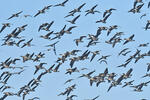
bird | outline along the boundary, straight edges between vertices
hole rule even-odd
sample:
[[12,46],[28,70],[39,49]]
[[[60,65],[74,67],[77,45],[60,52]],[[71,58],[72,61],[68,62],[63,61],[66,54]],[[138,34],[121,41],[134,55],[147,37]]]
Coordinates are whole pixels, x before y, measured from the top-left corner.
[[85,77],[90,78],[91,78],[91,76],[89,76],[95,72],[95,70],[92,71],[86,74],[83,74],[77,78]]
[[101,13],[99,11],[95,10],[94,10],[98,5],[97,4],[90,9],[85,11],[86,12],[85,16],[87,16],[89,14],[93,14],[97,12],[97,13]]
[[68,83],[74,80],[75,79],[68,79],[64,84]]
[[128,43],[128,42],[135,41],[134,39],[133,41],[134,35],[135,34],[132,35],[128,38],[123,39],[126,40],[123,44],[124,45]]
[[75,42],[77,46],[78,46],[80,42],[84,42],[81,40],[84,38],[86,38],[86,36],[80,36],[80,38],[78,39],[74,39]]
[[9,23],[5,23],[1,24],[3,25],[0,31],[0,34],[6,27],[10,27],[11,24]]
[[69,12],[70,13],[72,14],[73,12],[73,14],[77,12],[81,12],[81,8],[87,3],[84,3],[77,8]]
[[29,17],[33,17],[32,16],[27,14],[28,15],[24,15],[25,18]]
[[69,34],[73,33],[71,31],[72,29],[78,27],[76,26],[72,26],[70,27],[66,30],[64,32],[68,34]]
[[141,44],[137,47],[146,47],[150,44],[148,43],[143,43],[145,44]]
[[119,27],[117,25],[113,25],[109,27],[107,32],[107,36],[109,36],[109,35],[113,29],[117,29]]
[[104,14],[103,12],[103,17],[104,17],[108,14],[112,13],[113,10],[117,10],[115,8],[111,8],[107,10],[105,10]]
[[96,21],[96,23],[101,23],[99,22],[106,23],[106,21],[108,18],[112,13],[110,13],[101,20]]
[[17,48],[18,46],[19,48],[20,43],[26,40],[24,39],[22,39],[20,40],[16,43]]
[[54,5],[54,7],[61,6],[63,6],[64,8],[65,4],[70,0],[66,0],[61,3]]
[[39,26],[38,31],[38,32],[45,27],[49,25],[49,23],[43,23],[43,24]]
[[131,77],[132,76],[131,73],[133,70],[131,67],[127,72],[126,74],[123,74],[123,78],[126,79]]
[[121,50],[118,55],[118,56],[122,54],[124,52],[130,48],[126,48],[122,50]]
[[22,47],[28,46],[29,47],[34,45],[31,45],[31,40],[32,42],[33,38],[31,39],[22,45],[21,48],[24,48]]
[[35,74],[41,69],[45,69],[45,67],[43,67],[44,64],[48,64],[46,63],[40,63],[40,64],[35,66],[36,68],[36,69],[34,73]]
[[52,31],[50,32],[45,35],[42,35],[39,37],[50,40],[52,38],[48,37],[52,34],[53,34],[54,31]]
[[56,68],[51,71],[55,72],[60,72],[58,70],[60,66],[62,63],[58,63],[59,64],[55,67]]
[[99,54],[99,51],[95,51],[90,53],[94,53],[93,54],[91,58],[90,63],[94,58],[95,56]]
[[66,21],[69,22],[72,24],[75,24],[75,21],[81,16],[79,15],[77,16],[71,20]]
[[132,80],[128,82],[124,82],[125,84],[121,87],[123,88],[127,86],[128,85],[133,85],[132,82],[133,84],[134,80]]
[[70,76],[73,72],[79,72],[79,69],[78,71],[77,67],[73,68],[66,69],[67,72],[64,74],[68,74],[69,72]]
[[40,14],[41,14],[45,13],[45,9],[41,9],[43,10],[38,10],[38,12],[33,16],[35,17],[39,15]]
[[121,55],[125,56],[132,51],[128,51],[124,53]]
[[104,62],[107,64],[107,61],[106,61],[108,57],[112,56],[110,55],[105,55],[107,56],[103,56],[96,61],[100,61],[101,62],[99,63]]
[[46,31],[50,31],[50,27],[53,25],[54,21],[52,21],[47,25],[46,26],[48,27],[44,28],[46,27],[41,28]]
[[24,11],[20,11],[20,12],[13,14],[12,13],[12,17],[11,15],[7,20],[12,19],[14,17],[19,17],[19,13],[20,14]]

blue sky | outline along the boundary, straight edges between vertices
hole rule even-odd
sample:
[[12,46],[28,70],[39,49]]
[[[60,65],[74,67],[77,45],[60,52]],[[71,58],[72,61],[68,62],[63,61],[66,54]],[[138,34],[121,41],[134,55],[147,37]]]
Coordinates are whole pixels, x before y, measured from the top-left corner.
[[[143,28],[146,24],[149,19],[149,9],[147,7],[148,0],[142,1],[146,4],[142,8],[140,13],[133,14],[128,12],[133,6],[134,0],[97,0],[69,0],[65,5],[65,7],[53,7],[48,10],[45,14],[41,14],[36,17],[30,17],[24,18],[23,14],[24,15],[28,14],[34,16],[37,12],[39,10],[48,5],[54,5],[63,2],[63,0],[31,0],[12,0],[2,0],[0,4],[0,23],[4,23],[8,22],[12,24],[10,28],[6,28],[0,35],[0,39],[2,39],[14,29],[25,24],[28,24],[25,31],[23,31],[20,35],[25,37],[26,41],[33,38],[32,44],[36,46],[21,48],[14,46],[1,46],[0,52],[1,62],[6,60],[8,57],[14,58],[16,57],[21,58],[20,56],[24,55],[27,53],[33,53],[38,54],[39,52],[43,52],[46,54],[44,59],[43,57],[40,62],[45,62],[48,64],[43,67],[49,68],[57,59],[61,54],[74,49],[78,49],[83,51],[79,55],[83,53],[87,49],[91,51],[101,50],[100,55],[96,56],[92,62],[88,60],[76,62],[73,66],[79,69],[85,67],[89,69],[78,73],[74,73],[71,75],[65,74],[67,68],[70,68],[69,64],[69,60],[60,67],[60,73],[55,73],[47,74],[42,77],[42,81],[39,86],[36,90],[36,92],[33,92],[26,96],[26,100],[33,97],[38,96],[42,100],[65,100],[66,96],[56,96],[61,92],[65,91],[65,88],[74,84],[77,84],[76,89],[71,93],[79,96],[74,98],[74,100],[80,100],[89,99],[99,95],[101,96],[96,100],[139,100],[143,98],[150,100],[149,92],[150,86],[143,87],[143,92],[134,92],[132,88],[128,87],[122,88],[121,86],[113,87],[108,93],[107,90],[111,83],[103,83],[97,88],[94,83],[92,87],[91,87],[87,78],[76,79],[76,78],[83,74],[95,70],[97,71],[91,76],[97,75],[100,73],[104,72],[105,68],[108,68],[109,72],[114,72],[120,75],[126,72],[131,68],[133,68],[132,77],[129,79],[123,81],[123,82],[133,80],[135,80],[134,85],[149,81],[149,78],[141,78],[146,72],[147,65],[145,64],[149,62],[149,57],[139,60],[139,62],[135,64],[132,62],[125,68],[117,68],[118,65],[123,64],[126,59],[130,57],[130,54],[134,54],[136,51],[136,49],[140,49],[142,53],[149,51],[149,47],[138,48],[138,44],[150,42],[150,35],[149,30],[145,31]],[[87,4],[82,8],[80,13],[75,14],[75,16],[81,14],[80,18],[76,22],[75,26],[78,26],[72,30],[72,34],[66,34],[60,39],[51,41],[40,38],[40,35],[43,35],[47,33],[46,31],[42,31],[38,32],[38,28],[42,23],[54,21],[54,23],[51,28],[54,32],[60,31],[67,24],[67,28],[74,25],[70,24],[65,20],[70,20],[75,17],[64,18],[68,13],[70,11],[78,7],[85,2]],[[15,75],[9,80],[8,85],[14,86],[14,89],[9,89],[5,91],[18,92],[19,88],[28,83],[32,78],[35,78],[43,71],[41,70],[35,75],[32,74],[35,70],[35,65],[40,64],[37,62],[28,61],[24,63],[18,61],[16,66],[29,66],[31,67],[26,67],[24,72],[19,75]],[[111,34],[107,38],[106,32],[102,32],[99,38],[99,42],[96,46],[86,47],[88,41],[85,39],[83,43],[82,43],[77,46],[73,40],[80,37],[81,35],[96,34],[97,29],[101,26],[106,26],[108,27],[112,25],[117,25],[119,26],[117,30],[113,30]],[[123,45],[122,46],[123,42],[117,44],[113,49],[111,45],[104,43],[116,32],[123,32],[126,34],[121,37],[126,38],[135,33],[134,42]],[[94,23],[98,20],[102,19],[103,12],[110,8],[114,8],[116,9],[108,19],[106,24],[100,23]],[[55,41],[59,41],[56,46],[57,56],[55,55],[53,51],[46,51],[47,48],[43,46],[57,42]],[[85,11],[97,4],[99,5],[95,8],[101,13],[92,14],[85,16]],[[97,60],[101,57],[101,55],[112,55],[108,60],[108,66],[104,63],[100,64]],[[116,55],[123,49],[129,47],[132,52],[125,57]],[[18,11],[23,11],[19,17],[6,20],[9,17],[14,13],[20,12]],[[21,100],[22,98],[15,96],[10,96],[5,99],[8,100]],[[65,81],[71,78],[75,79],[74,81],[65,85],[64,84]],[[145,13],[148,15],[140,19],[140,16]],[[10,70],[12,73],[18,70]],[[2,92],[0,92],[0,96],[4,96]],[[1,73],[5,70],[2,70]],[[2,44],[3,41],[0,42]]]

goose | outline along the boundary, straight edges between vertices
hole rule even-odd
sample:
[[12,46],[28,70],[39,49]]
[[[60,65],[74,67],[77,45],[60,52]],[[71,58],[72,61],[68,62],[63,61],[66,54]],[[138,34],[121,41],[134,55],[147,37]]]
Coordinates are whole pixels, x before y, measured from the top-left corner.
[[24,11],[20,11],[20,12],[13,14],[12,13],[12,17],[11,15],[7,20],[12,19],[14,17],[19,17],[19,13],[20,14]]
[[124,45],[128,43],[128,42],[135,41],[134,39],[133,41],[134,35],[135,34],[132,35],[128,38],[123,39],[126,40],[123,44]]
[[71,20],[68,20],[66,21],[72,23],[70,24],[75,24],[75,21],[81,16],[79,15],[77,16]]
[[110,26],[107,32],[107,36],[109,36],[109,35],[113,29],[118,29],[118,26],[116,25],[112,25],[114,26]]
[[87,36],[80,36],[80,38],[78,39],[74,39],[75,42],[78,47],[78,45],[79,43],[84,41],[81,40]]
[[66,0],[61,3],[54,5],[54,7],[61,6],[63,6],[64,8],[65,4],[70,0]]
[[118,55],[118,56],[122,54],[124,52],[130,48],[126,48],[122,50],[121,50]]
[[104,14],[103,12],[103,17],[104,17],[108,14],[109,16],[110,12],[111,14],[113,10],[117,10],[115,8],[111,8],[107,10],[105,10]]
[[41,9],[43,10],[38,10],[38,12],[33,16],[35,17],[39,15],[40,14],[45,13],[45,9]]
[[73,13],[73,14],[77,12],[81,12],[81,8],[87,3],[84,3],[77,8],[69,12],[69,13]]
[[133,85],[132,82],[133,84],[134,80],[128,82],[124,82],[125,84],[121,87],[123,88],[129,85]]
[[25,44],[20,47],[22,48],[26,46],[31,47],[29,46],[33,46],[35,45],[31,45],[31,41],[33,40],[33,38],[31,39],[25,43],[23,43]]
[[91,58],[90,62],[91,62],[97,54],[98,56],[100,51],[95,51],[90,53],[94,53],[93,54]]
[[99,22],[106,23],[106,21],[108,18],[112,13],[109,13],[109,14],[102,19],[103,20],[96,21],[96,23],[101,23]]
[[2,23],[3,26],[2,27],[0,31],[0,34],[6,27],[10,27],[11,24],[9,23]]
[[97,4],[90,9],[85,11],[86,12],[85,16],[87,16],[89,14],[94,14],[95,12],[100,13],[99,11],[95,10],[94,10],[98,5]]
[[45,67],[43,67],[44,64],[48,64],[46,63],[40,63],[40,64],[35,66],[36,70],[35,69],[34,75],[41,69],[45,69]]

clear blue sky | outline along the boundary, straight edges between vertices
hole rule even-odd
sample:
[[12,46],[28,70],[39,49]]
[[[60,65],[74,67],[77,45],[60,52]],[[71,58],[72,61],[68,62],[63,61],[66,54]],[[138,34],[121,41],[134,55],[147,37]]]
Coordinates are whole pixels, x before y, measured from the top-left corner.
[[[14,58],[16,57],[21,58],[20,56],[24,55],[27,53],[31,53],[35,52],[35,54],[42,52],[46,53],[45,58],[41,58],[41,62],[45,62],[48,64],[44,67],[49,68],[56,61],[60,54],[70,51],[74,49],[79,49],[83,52],[87,49],[91,51],[101,50],[100,55],[95,57],[93,61],[91,62],[88,60],[78,62],[73,65],[79,69],[85,67],[89,69],[78,73],[74,73],[71,75],[65,74],[67,68],[69,68],[69,62],[64,63],[60,68],[60,73],[55,73],[47,74],[42,77],[42,81],[40,86],[36,90],[36,92],[33,92],[26,96],[26,100],[33,97],[38,96],[42,100],[65,100],[66,96],[56,96],[61,92],[65,91],[65,88],[74,84],[77,84],[76,89],[71,93],[79,96],[74,98],[74,100],[80,100],[89,99],[99,95],[101,96],[96,100],[139,100],[143,98],[150,100],[149,90],[150,86],[143,87],[143,92],[134,92],[132,88],[129,87],[121,88],[121,86],[113,87],[108,93],[107,90],[110,85],[110,83],[105,82],[96,87],[94,82],[93,87],[91,87],[87,78],[76,79],[79,76],[84,73],[87,73],[95,69],[97,71],[91,76],[97,75],[105,70],[105,68],[108,68],[109,72],[114,72],[120,75],[126,72],[131,68],[133,68],[132,77],[129,79],[123,81],[122,83],[126,81],[135,80],[134,85],[141,84],[139,83],[149,81],[149,78],[141,78],[141,76],[145,75],[147,66],[146,63],[150,62],[149,57],[142,58],[138,63],[134,64],[134,62],[130,63],[126,68],[117,68],[118,65],[123,64],[126,59],[129,58],[130,54],[125,57],[123,56],[117,56],[120,50],[127,47],[132,51],[131,54],[134,54],[139,44],[144,43],[150,42],[150,30],[145,31],[143,28],[146,24],[149,19],[149,9],[147,7],[148,0],[144,0],[145,4],[141,10],[141,13],[135,14],[127,12],[133,7],[134,0],[69,0],[65,5],[65,7],[54,7],[50,8],[47,12],[36,17],[29,17],[25,18],[22,16],[28,14],[33,16],[40,10],[45,6],[50,5],[54,5],[63,2],[63,0],[1,0],[0,7],[0,23],[4,23],[8,22],[12,24],[10,28],[6,28],[0,35],[0,39],[2,39],[14,29],[25,24],[28,24],[25,31],[23,31],[20,35],[25,37],[26,41],[33,38],[32,44],[36,46],[22,48],[22,49],[15,46],[0,46],[0,62],[4,61],[10,57]],[[51,41],[47,40],[38,37],[47,33],[48,32],[42,31],[38,32],[38,28],[42,23],[54,21],[54,23],[51,28],[54,32],[60,31],[64,25],[73,26],[65,20],[70,20],[75,17],[64,18],[68,13],[70,11],[84,3],[87,4],[82,8],[80,13],[75,14],[75,16],[81,14],[80,18],[76,22],[75,26],[78,28],[73,29],[71,34],[66,34],[61,38],[56,46],[57,56],[55,56],[53,51],[48,52],[44,46],[53,43],[58,40]],[[35,65],[40,63],[29,61],[23,63],[18,61],[16,66],[31,66],[24,69],[26,70],[20,75],[15,75],[9,80],[8,85],[14,86],[14,89],[9,89],[5,91],[18,92],[19,88],[28,83],[32,78],[36,78],[42,71],[41,69],[36,75],[32,75],[35,70]],[[102,33],[99,38],[99,42],[96,46],[92,46],[88,48],[84,47],[87,45],[87,39],[77,47],[73,40],[80,37],[82,35],[95,34],[98,27],[103,26],[110,26],[112,25],[117,25],[119,26],[117,30],[113,30],[111,34],[107,37],[105,32]],[[110,38],[116,32],[123,32],[126,34],[121,37],[126,38],[135,33],[135,42],[129,43],[123,46],[123,42],[117,44],[114,49],[110,44],[103,43]],[[116,9],[108,19],[106,24],[100,23],[94,23],[98,20],[102,19],[103,12],[110,8],[114,8]],[[85,16],[85,11],[92,7],[97,4],[96,10],[100,11],[101,13],[92,14]],[[97,60],[101,57],[101,55],[112,55],[108,60],[108,66],[104,63],[100,64]],[[20,12],[18,11],[23,11],[18,18],[13,18],[9,20],[5,20],[9,17],[14,13]],[[10,96],[5,99],[8,100],[21,100],[22,98],[15,96]],[[149,46],[145,48],[139,48],[143,54],[145,52],[150,51]],[[71,78],[75,79],[74,81],[65,85],[64,84],[65,81]],[[140,16],[145,13],[148,15],[140,19]],[[2,97],[4,93],[0,92],[0,97]],[[18,70],[10,70],[12,73]],[[6,70],[2,70],[1,73]],[[2,44],[2,40],[0,43]]]

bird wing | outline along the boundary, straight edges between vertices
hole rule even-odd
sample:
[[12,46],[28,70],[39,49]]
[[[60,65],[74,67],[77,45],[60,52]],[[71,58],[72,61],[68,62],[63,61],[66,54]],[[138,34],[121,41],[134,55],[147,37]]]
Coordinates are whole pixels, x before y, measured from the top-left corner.
[[64,4],[68,2],[68,0],[65,0],[65,1],[61,3]]
[[128,77],[130,75],[133,70],[131,67],[126,74]]
[[103,17],[105,17],[107,13],[107,12],[106,10],[103,14]]
[[104,23],[107,19],[112,13],[110,13],[106,16],[105,16],[103,20],[104,20]]
[[79,14],[78,16],[73,19],[72,22],[74,23],[80,16]]
[[3,25],[3,26],[0,31],[0,33],[7,27]]
[[149,8],[150,6],[150,2],[149,0],[147,8]]
[[91,8],[92,12],[98,5],[97,4]]
[[83,4],[77,8],[79,10],[87,3],[85,3]]
[[113,86],[112,84],[111,84],[108,89],[107,91],[108,93]]
[[97,54],[93,54],[91,58],[90,62],[93,60],[96,55]]
[[39,12],[35,14],[34,17],[38,16],[40,13],[41,12]]

